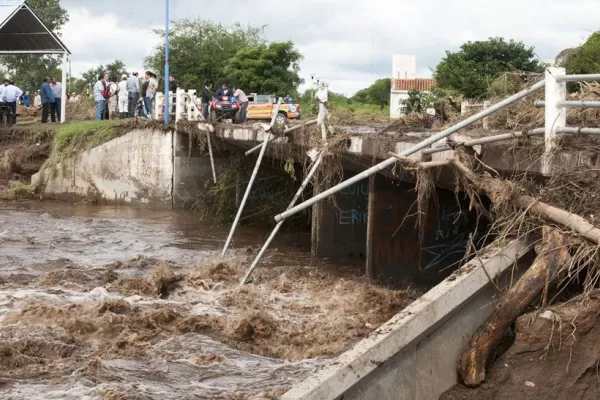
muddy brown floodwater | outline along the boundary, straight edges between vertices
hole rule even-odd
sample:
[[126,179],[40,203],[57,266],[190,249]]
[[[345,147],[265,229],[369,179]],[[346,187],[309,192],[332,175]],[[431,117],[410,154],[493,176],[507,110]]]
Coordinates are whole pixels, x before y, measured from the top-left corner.
[[239,288],[238,281],[270,231],[239,227],[233,249],[224,260],[219,254],[228,229],[199,223],[194,213],[43,203],[0,204],[0,399],[275,399],[375,329],[415,299],[420,293],[413,289],[395,290],[374,286],[362,277],[362,267],[309,258],[309,235],[304,233],[280,233],[268,256],[255,273],[253,283]]

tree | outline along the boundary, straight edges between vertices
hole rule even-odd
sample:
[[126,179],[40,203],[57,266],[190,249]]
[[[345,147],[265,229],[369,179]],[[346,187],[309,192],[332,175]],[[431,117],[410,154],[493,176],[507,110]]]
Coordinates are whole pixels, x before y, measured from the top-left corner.
[[[218,85],[228,80],[224,70],[227,61],[242,49],[264,43],[262,28],[237,24],[226,26],[208,21],[186,19],[175,23],[169,31],[170,71],[177,79],[180,87],[200,90],[204,85],[204,81],[208,80]],[[158,45],[151,56],[147,57],[145,61],[146,67],[160,76],[164,68],[164,45]],[[164,38],[165,30],[155,30],[154,33]]]
[[425,92],[417,90],[410,90],[408,93],[409,99],[401,100],[401,104],[405,105],[407,113],[421,113],[426,111],[428,107],[432,106],[432,101],[429,95]]
[[378,105],[382,108],[385,106],[389,105],[390,98],[391,84],[391,78],[383,78],[375,81],[372,85],[367,88],[358,91],[352,98],[354,102],[365,104],[365,103]]
[[[0,64],[4,65],[6,73],[24,90],[33,90],[38,88],[41,84],[44,78],[50,76],[61,76],[60,61],[56,56],[50,55],[33,54],[31,55],[5,55],[0,57]],[[26,2],[50,30],[59,35],[62,27],[67,23],[69,19],[67,11],[60,6],[60,0],[29,0]]]
[[122,75],[129,74],[125,67],[125,64],[120,60],[116,59],[115,61],[106,65],[100,65],[87,71],[82,74],[82,79],[87,86],[92,86],[97,82],[98,76],[103,75],[107,73],[112,81],[119,81]]
[[358,91],[352,96],[351,100],[354,102],[361,104],[365,104],[369,102],[368,93],[368,88],[365,88]]
[[583,45],[575,49],[566,52],[562,52],[564,57],[562,63],[566,70],[567,74],[595,74],[600,73],[600,30],[590,35],[590,36]]
[[475,98],[487,95],[489,83],[504,73],[509,71],[542,72],[543,68],[535,58],[534,48],[525,46],[522,42],[506,41],[502,38],[498,37],[483,41],[468,42],[462,45],[460,51],[456,52],[447,51],[445,56],[435,69],[434,74],[438,87],[449,89],[454,89],[467,98]]
[[302,59],[302,55],[295,49],[292,41],[286,42],[276,42],[249,47],[239,50],[225,65],[224,74],[231,83],[241,87],[248,92],[285,96],[289,94],[295,96],[297,92],[298,85],[303,82],[299,76],[299,63]]

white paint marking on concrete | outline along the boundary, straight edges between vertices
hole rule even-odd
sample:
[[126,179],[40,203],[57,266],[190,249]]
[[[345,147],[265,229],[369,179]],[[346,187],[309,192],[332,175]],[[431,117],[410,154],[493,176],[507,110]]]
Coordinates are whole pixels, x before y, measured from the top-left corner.
[[362,153],[363,143],[363,138],[359,136],[352,136],[350,139],[350,145],[348,149],[348,152],[353,153],[358,153],[358,154]]
[[[350,350],[341,355],[337,360],[324,369],[309,378],[283,395],[281,400],[327,400],[336,399],[384,362],[427,334],[431,328],[467,302],[471,298],[490,285],[489,277],[494,279],[513,266],[516,261],[530,250],[530,245],[520,240],[514,240],[501,249],[490,249],[487,257],[469,262],[459,272],[448,278],[413,303]],[[403,391],[400,386],[396,391]]]

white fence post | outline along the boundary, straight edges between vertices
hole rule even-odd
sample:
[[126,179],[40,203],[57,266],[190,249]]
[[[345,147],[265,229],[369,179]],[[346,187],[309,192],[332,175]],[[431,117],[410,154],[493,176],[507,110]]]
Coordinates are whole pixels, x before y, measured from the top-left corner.
[[557,82],[556,77],[566,75],[565,68],[555,67],[548,67],[545,72],[545,150],[547,154],[553,149],[555,142],[556,129],[565,127],[566,123],[566,108],[557,106],[557,102],[566,100],[566,82]]
[[[489,117],[485,117],[483,120],[483,127],[484,131],[488,131],[489,129]],[[484,110],[491,106],[491,102],[489,101],[484,101],[483,104],[483,108]]]
[[177,89],[176,93],[175,94],[175,122],[178,122],[181,118],[181,114],[183,113],[185,102],[184,90],[182,89]]
[[164,102],[164,94],[161,92],[156,92],[155,95],[154,101],[153,110],[150,110],[151,118],[156,120],[160,119],[161,114],[160,111],[160,107],[163,106]]
[[467,101],[461,101],[461,116],[463,116],[467,113],[468,105],[469,107],[469,102]]

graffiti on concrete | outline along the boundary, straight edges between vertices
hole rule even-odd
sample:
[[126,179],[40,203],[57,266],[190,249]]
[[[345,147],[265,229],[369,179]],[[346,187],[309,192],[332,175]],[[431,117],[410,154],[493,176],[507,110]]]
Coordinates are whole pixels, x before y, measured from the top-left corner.
[[464,254],[466,250],[468,242],[468,234],[465,232],[457,234],[450,242],[445,242],[422,248],[424,252],[431,254],[434,258],[422,269],[426,270],[437,267],[452,256]]
[[369,193],[368,184],[369,183],[363,183],[359,182],[359,183],[354,184],[340,191],[341,196],[342,195],[357,196],[367,197]]
[[339,212],[338,225],[358,225],[367,224],[368,216],[368,212],[355,209],[350,210],[342,210]]
[[[455,260],[457,256],[464,255],[467,249],[469,241],[469,232],[467,224],[467,218],[460,209],[452,213],[450,208],[446,206],[441,206],[439,214],[439,228],[435,232],[435,244],[423,248],[423,251],[433,256],[430,262],[423,268],[426,270],[438,267],[441,264],[447,266],[444,262],[450,258]],[[478,232],[473,236],[476,243],[482,238],[482,232]]]

